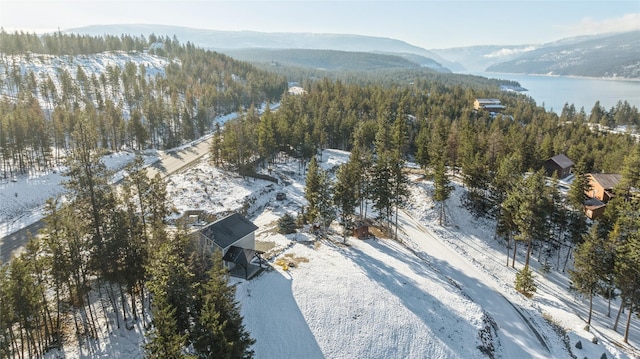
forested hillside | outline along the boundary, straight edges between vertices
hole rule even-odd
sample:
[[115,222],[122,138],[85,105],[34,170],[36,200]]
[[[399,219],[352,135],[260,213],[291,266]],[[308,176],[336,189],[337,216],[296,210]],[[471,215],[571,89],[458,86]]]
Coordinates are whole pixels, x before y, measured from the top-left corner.
[[329,70],[375,70],[385,68],[415,68],[420,66],[416,63],[398,56],[358,52],[351,52],[330,50],[276,49],[245,49],[243,50],[227,50],[226,53],[234,57],[244,61],[270,63],[274,66],[281,64]]
[[98,133],[97,147],[113,151],[122,149],[171,148],[200,137],[212,129],[214,117],[254,105],[277,101],[287,88],[286,78],[271,74],[221,54],[197,48],[191,44],[180,44],[177,39],[149,37],[115,36],[98,37],[67,35],[56,33],[39,36],[26,33],[8,33],[1,31],[0,36],[0,91],[2,98],[0,105],[0,149],[3,177],[11,176],[14,172],[23,173],[29,168],[50,166],[70,146],[69,137],[79,119],[87,118]]
[[[51,349],[62,348],[71,336],[81,344],[97,337],[96,310],[111,313],[110,328],[128,327],[153,315],[146,332],[145,352],[151,357],[178,357],[186,353],[204,357],[252,357],[252,340],[245,328],[219,257],[206,255],[180,222],[173,228],[167,220],[171,207],[166,184],[159,175],[150,180],[141,157],[131,163],[120,187],[115,187],[101,157],[101,150],[171,148],[214,130],[211,142],[210,164],[246,174],[287,152],[307,165],[302,210],[292,225],[314,224],[323,231],[339,216],[345,232],[358,207],[373,208],[375,225],[390,238],[398,238],[398,210],[406,205],[410,194],[405,162],[414,161],[433,184],[433,198],[441,223],[446,223],[447,202],[456,179],[466,187],[462,202],[474,215],[495,221],[495,238],[513,250],[513,267],[519,242],[526,247],[525,266],[518,274],[515,289],[530,297],[536,290],[528,265],[535,252],[540,260],[573,254],[578,259],[572,273],[572,289],[584,295],[620,295],[630,323],[640,304],[639,262],[640,202],[634,191],[640,187],[640,143],[629,133],[613,133],[607,126],[640,124],[638,109],[624,102],[608,111],[596,104],[589,115],[567,103],[560,116],[539,106],[529,97],[499,88],[501,82],[477,77],[436,73],[422,69],[369,72],[345,71],[318,78],[319,71],[285,68],[272,72],[170,38],[98,37],[52,34],[40,36],[0,32],[1,59],[0,148],[3,177],[49,166],[65,157],[65,200],[52,199],[45,205],[46,223],[41,235],[28,242],[25,252],[0,269],[0,357],[40,357]],[[586,172],[620,173],[623,179],[602,220],[589,227],[582,205],[589,188],[584,184]],[[557,179],[547,179],[540,169],[545,160],[562,152],[575,162],[574,182],[566,195],[560,193]],[[331,177],[317,165],[317,157],[325,147],[350,151],[350,160]],[[472,110],[475,98],[498,98],[506,108],[502,114]],[[213,122],[215,116],[236,110],[239,116],[220,129]],[[287,80],[299,75],[304,94],[287,94]],[[258,103],[279,102],[278,111],[257,112]],[[590,260],[597,247],[600,261]]]
[[590,38],[577,42],[551,44],[528,52],[513,60],[493,65],[486,69],[490,72],[522,73],[535,74],[546,74],[555,75],[636,79],[640,77],[640,31],[635,31],[603,37]]
[[[356,86],[323,79],[308,87],[306,95],[285,95],[277,112],[266,112],[260,117],[251,111],[228,123],[220,134],[215,134],[212,145],[212,160],[215,165],[241,169],[251,165],[254,157],[274,161],[283,149],[310,161],[307,170],[305,197],[308,204],[299,215],[297,223],[312,223],[326,227],[339,215],[346,234],[348,223],[370,203],[378,226],[392,239],[402,229],[398,224],[398,209],[409,203],[408,178],[404,168],[407,160],[415,161],[433,184],[432,198],[437,208],[440,226],[446,223],[447,201],[453,189],[451,181],[460,180],[466,189],[461,202],[474,216],[490,219],[495,225],[494,239],[502,242],[509,252],[507,265],[515,266],[519,244],[525,247],[524,266],[516,275],[514,288],[528,298],[534,296],[537,284],[528,264],[535,260],[550,271],[552,261],[557,272],[570,270],[570,289],[589,298],[598,295],[611,299],[618,293],[622,297],[620,312],[628,309],[623,341],[628,342],[629,324],[640,305],[640,284],[637,274],[640,269],[640,198],[636,190],[640,187],[640,144],[633,135],[598,130],[594,124],[603,118],[617,118],[626,123],[639,124],[638,108],[622,105],[607,112],[597,105],[589,116],[570,105],[565,106],[560,117],[517,94],[441,85],[419,81],[407,87]],[[584,204],[590,189],[587,173],[621,173],[622,181],[613,189],[615,197],[607,206],[603,217],[595,222],[587,222]],[[542,163],[556,154],[565,154],[575,162],[572,184],[563,192],[556,176],[548,178]],[[335,180],[317,166],[316,155],[322,148],[337,148],[350,151],[350,160],[336,171]],[[506,107],[505,114],[472,111],[471,104],[477,97],[498,97]],[[569,261],[572,255],[577,259],[572,267]],[[612,326],[618,328],[619,314]],[[593,308],[589,307],[588,326]]]

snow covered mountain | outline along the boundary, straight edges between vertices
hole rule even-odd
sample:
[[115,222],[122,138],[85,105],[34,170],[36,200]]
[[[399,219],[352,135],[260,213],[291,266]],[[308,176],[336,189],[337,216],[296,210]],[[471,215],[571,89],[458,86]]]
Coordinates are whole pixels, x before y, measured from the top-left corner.
[[519,73],[553,75],[635,79],[640,78],[640,31],[634,31],[625,33],[606,36],[600,36],[577,39],[573,41],[565,41],[549,44],[527,52],[512,60],[495,64],[487,68],[487,72]]
[[199,29],[162,25],[94,25],[80,28],[68,29],[63,32],[99,36],[105,34],[109,34],[118,36],[122,34],[165,35],[171,37],[176,36],[180,42],[191,42],[197,46],[227,54],[244,54],[243,50],[265,51],[272,56],[275,50],[328,50],[395,55],[434,69],[441,72],[450,72],[447,68],[451,65],[456,66],[435,53],[420,47],[395,39],[369,36],[342,34],[292,33],[268,33],[248,31],[223,31]]

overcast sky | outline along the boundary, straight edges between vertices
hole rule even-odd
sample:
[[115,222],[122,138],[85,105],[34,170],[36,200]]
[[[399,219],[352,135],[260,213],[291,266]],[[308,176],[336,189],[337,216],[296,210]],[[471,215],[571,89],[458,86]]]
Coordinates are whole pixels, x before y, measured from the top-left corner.
[[138,0],[124,1],[102,0],[0,0],[0,25],[7,31],[20,30],[39,33],[93,25],[122,24],[158,24],[217,30],[247,30],[265,32],[301,32],[368,35],[398,39],[427,49],[489,44],[505,45],[536,44],[573,36],[640,29],[640,1],[554,1],[546,0],[526,1],[512,0],[490,1],[445,1],[425,0],[403,1],[257,1],[231,0],[222,1],[200,0]]

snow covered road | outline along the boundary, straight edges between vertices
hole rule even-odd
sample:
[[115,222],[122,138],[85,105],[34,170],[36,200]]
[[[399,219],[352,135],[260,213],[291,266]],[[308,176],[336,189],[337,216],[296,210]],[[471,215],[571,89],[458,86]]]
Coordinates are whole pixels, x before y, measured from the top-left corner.
[[499,356],[507,358],[543,358],[556,357],[567,353],[551,353],[542,335],[528,319],[526,314],[500,293],[494,279],[435,237],[422,225],[406,213],[400,212],[399,223],[404,230],[407,243],[417,254],[421,258],[431,264],[451,280],[459,285],[463,292],[479,305],[494,319],[498,326],[498,336],[502,353],[495,353]]

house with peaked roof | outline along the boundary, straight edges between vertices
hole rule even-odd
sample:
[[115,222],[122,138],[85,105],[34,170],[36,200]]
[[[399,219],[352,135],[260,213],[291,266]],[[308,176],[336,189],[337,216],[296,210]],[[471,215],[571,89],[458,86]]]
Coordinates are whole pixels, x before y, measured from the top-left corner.
[[595,198],[606,204],[608,202],[614,197],[614,188],[619,184],[622,179],[622,175],[618,174],[604,173],[587,173],[590,188],[586,195],[591,198]]
[[[232,214],[207,225],[202,228],[195,233],[201,247],[206,250],[212,251],[217,250],[221,251],[224,264],[229,270],[231,275],[242,277],[248,279],[254,275],[262,269],[261,262],[260,252],[255,249],[255,231],[259,228],[243,216],[237,213]],[[252,264],[254,259],[258,259],[259,265]]]
[[480,110],[484,110],[492,112],[500,112],[506,109],[506,106],[502,105],[500,99],[486,98],[479,98],[474,101],[474,110],[478,111]]
[[574,164],[566,155],[562,154],[558,154],[545,161],[543,166],[547,174],[547,176],[552,177],[555,172],[558,179],[562,179],[568,177],[571,173]]

